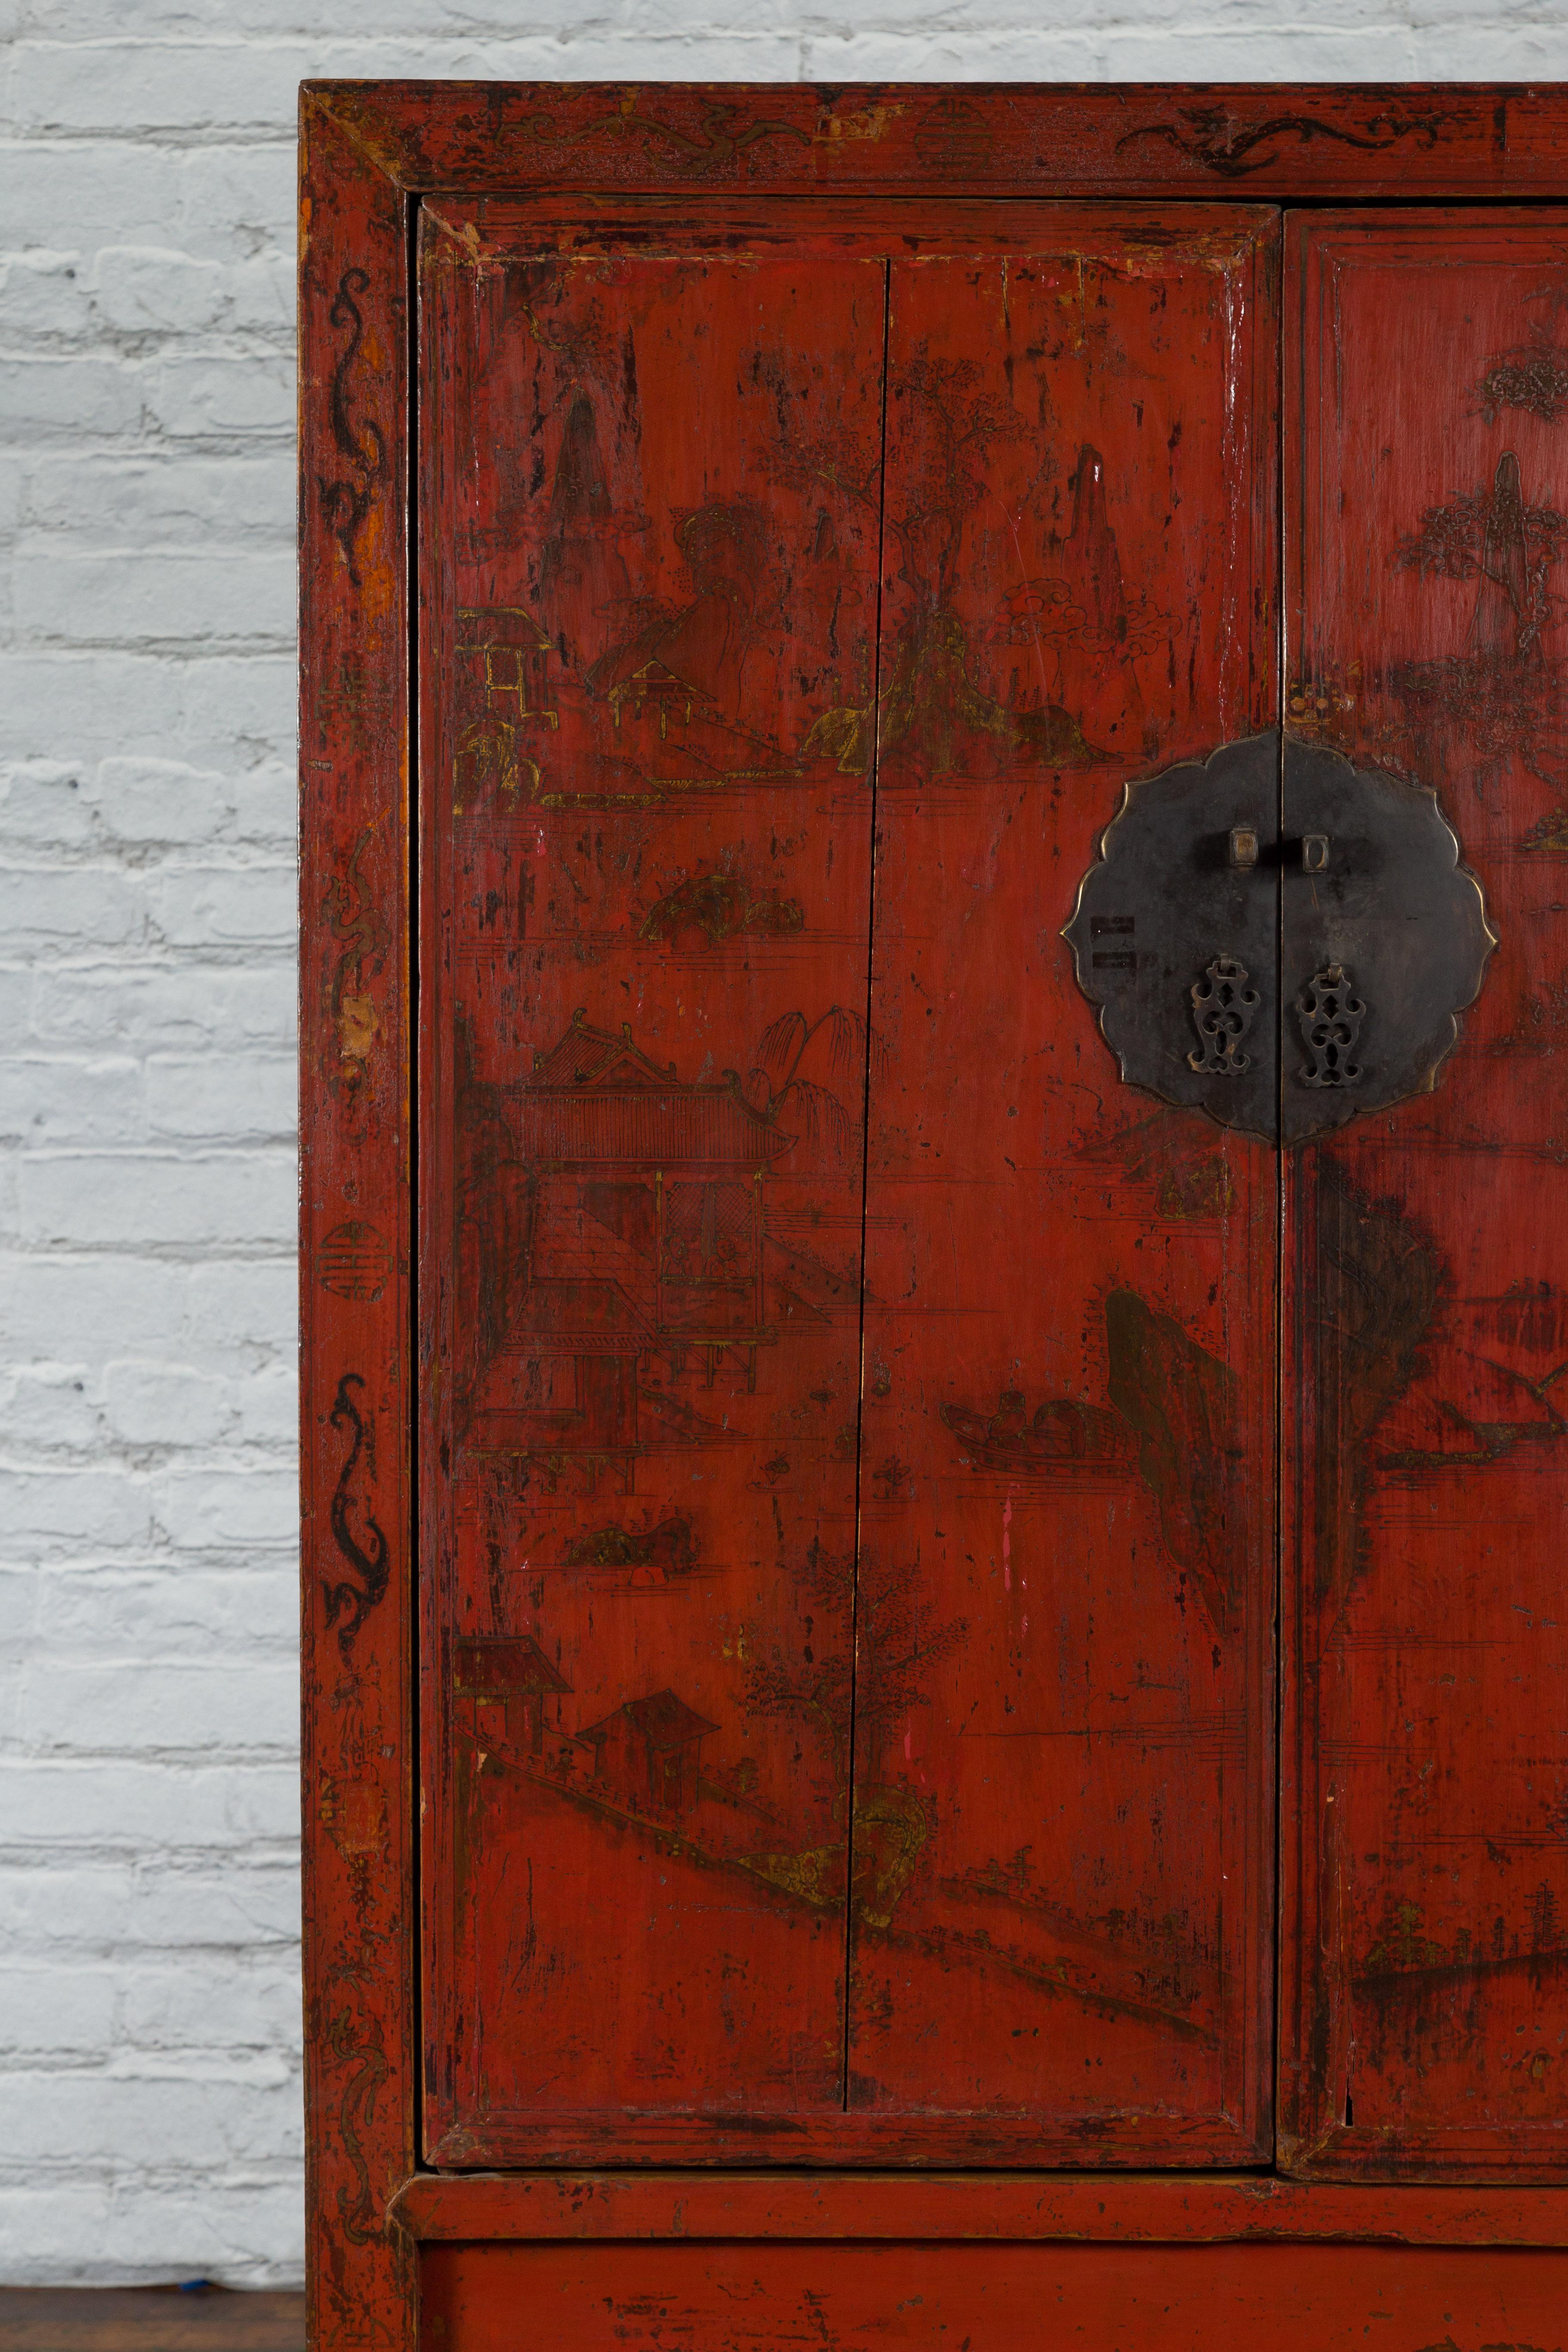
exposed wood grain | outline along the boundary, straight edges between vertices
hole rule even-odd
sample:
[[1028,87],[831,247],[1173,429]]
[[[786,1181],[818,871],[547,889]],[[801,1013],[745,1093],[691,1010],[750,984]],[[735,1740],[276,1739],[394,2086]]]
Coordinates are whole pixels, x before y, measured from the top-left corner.
[[304,2352],[306,2338],[305,2296],[293,2291],[266,2290],[234,2293],[220,2290],[0,2288],[0,2352]]

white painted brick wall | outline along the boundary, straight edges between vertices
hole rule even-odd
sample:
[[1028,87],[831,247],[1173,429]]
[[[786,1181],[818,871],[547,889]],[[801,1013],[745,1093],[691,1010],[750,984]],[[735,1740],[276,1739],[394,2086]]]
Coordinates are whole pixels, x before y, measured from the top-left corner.
[[767,0],[725,8],[669,0],[0,0],[8,82],[0,173],[0,2280],[44,2282],[213,2275],[235,2283],[289,2282],[300,2265],[292,1395],[292,143],[296,82],[307,74],[736,79],[1542,78],[1568,73],[1568,0],[1317,0],[1304,26],[1282,0],[937,0],[820,14]]

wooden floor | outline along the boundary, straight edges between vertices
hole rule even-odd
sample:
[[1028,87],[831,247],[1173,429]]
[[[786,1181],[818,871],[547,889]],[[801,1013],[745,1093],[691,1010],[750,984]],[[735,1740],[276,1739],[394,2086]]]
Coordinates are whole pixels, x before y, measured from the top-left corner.
[[226,2292],[222,2290],[0,2288],[0,2352],[304,2352],[306,2300],[301,2293],[279,2291]]

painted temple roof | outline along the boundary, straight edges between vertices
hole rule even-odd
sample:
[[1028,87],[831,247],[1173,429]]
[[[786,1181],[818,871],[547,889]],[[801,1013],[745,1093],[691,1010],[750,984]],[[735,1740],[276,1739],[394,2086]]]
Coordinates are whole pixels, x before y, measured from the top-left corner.
[[464,652],[502,647],[534,652],[552,651],[554,641],[525,608],[497,606],[458,608],[458,651]]
[[593,1744],[608,1736],[620,1719],[625,1717],[656,1751],[676,1749],[717,1730],[718,1727],[691,1709],[668,1688],[643,1698],[627,1702],[598,1723],[575,1735],[582,1741]]
[[458,1693],[498,1698],[521,1695],[567,1693],[572,1689],[531,1636],[475,1637],[460,1639],[454,1643],[453,1685]]
[[629,1023],[616,1033],[594,1028],[580,1010],[554,1046],[536,1052],[532,1075],[508,1093],[524,1159],[531,1162],[617,1164],[658,1168],[690,1165],[754,1171],[788,1148],[794,1139],[783,1132],[775,1118],[748,1104],[733,1071],[710,1083],[681,1084],[672,1063],[662,1069],[634,1044]]

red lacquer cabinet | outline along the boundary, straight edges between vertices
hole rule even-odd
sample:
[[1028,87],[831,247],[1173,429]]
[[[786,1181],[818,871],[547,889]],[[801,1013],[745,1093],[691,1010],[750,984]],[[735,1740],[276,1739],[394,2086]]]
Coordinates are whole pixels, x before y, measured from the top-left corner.
[[1556,2347],[1568,2307],[1568,1629],[1560,1589],[1568,1447],[1568,106],[1555,90],[762,89],[328,84],[304,91],[302,276],[305,1781],[312,2296],[322,2347],[745,2346],[1056,2342],[1188,2352],[1226,2327],[1282,2347]]

